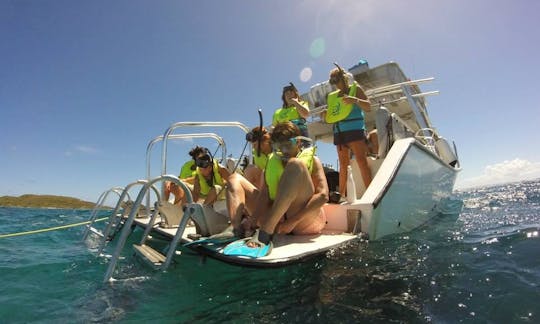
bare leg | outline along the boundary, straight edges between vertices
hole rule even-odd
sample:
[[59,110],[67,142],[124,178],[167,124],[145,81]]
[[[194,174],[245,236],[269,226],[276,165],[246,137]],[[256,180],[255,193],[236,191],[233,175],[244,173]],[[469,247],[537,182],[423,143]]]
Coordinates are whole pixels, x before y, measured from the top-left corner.
[[205,205],[212,205],[217,199],[217,195],[216,188],[214,187],[212,187],[208,193],[203,203]]
[[244,214],[244,209],[251,213],[255,210],[259,191],[256,187],[243,177],[237,173],[233,173],[229,178],[226,192],[227,210],[231,219],[231,224],[235,230],[241,230],[241,226],[242,218]]
[[339,191],[343,197],[346,193],[347,168],[350,162],[350,155],[349,148],[344,145],[336,145],[337,150],[339,163]]
[[171,193],[175,196],[174,204],[177,204],[182,203],[182,205],[184,205],[186,201],[185,193],[184,192],[182,188],[174,183],[170,182],[166,182],[164,194],[164,197],[165,201],[168,201]]
[[362,178],[366,188],[368,187],[372,179],[370,170],[367,162],[367,158],[368,148],[366,143],[362,140],[360,141],[356,141],[349,143],[349,144],[353,151],[356,160],[358,165],[361,172]]
[[249,165],[244,171],[245,177],[249,182],[253,184],[259,189],[261,188],[261,179],[263,174],[261,169],[253,165]]
[[289,160],[281,177],[278,188],[275,200],[269,212],[265,218],[261,219],[261,225],[260,229],[267,233],[273,234],[280,219],[286,214],[294,217],[288,221],[296,223],[290,226],[295,225],[302,221],[303,218],[310,216],[309,213],[300,213],[314,194],[314,188],[310,173],[304,163],[294,158]]

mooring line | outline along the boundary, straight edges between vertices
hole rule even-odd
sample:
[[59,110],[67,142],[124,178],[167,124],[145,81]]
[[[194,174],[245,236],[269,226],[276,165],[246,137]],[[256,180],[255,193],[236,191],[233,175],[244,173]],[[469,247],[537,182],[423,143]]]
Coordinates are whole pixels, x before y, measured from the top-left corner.
[[[0,234],[0,239],[5,238],[18,236],[27,235],[45,232],[57,230],[62,229],[79,226],[91,223],[93,221],[84,221],[86,222],[74,223],[76,224],[71,224],[55,227],[29,231],[23,232],[14,233],[6,234]],[[93,222],[97,222],[105,220],[109,218],[110,217],[105,217],[103,218],[97,219]]]

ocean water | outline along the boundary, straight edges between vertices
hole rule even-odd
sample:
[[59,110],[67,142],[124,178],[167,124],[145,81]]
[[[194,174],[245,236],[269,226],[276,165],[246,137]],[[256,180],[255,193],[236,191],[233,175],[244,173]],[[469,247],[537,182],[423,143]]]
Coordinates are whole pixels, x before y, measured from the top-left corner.
[[[102,284],[108,258],[96,256],[93,239],[81,242],[82,227],[0,239],[0,323],[174,323],[193,322],[216,323],[226,322],[249,323],[351,323],[362,322],[377,323],[400,322],[427,323],[540,323],[540,181],[531,181],[455,193],[452,202],[464,208],[442,213],[426,226],[404,235],[395,235],[376,242],[360,241],[304,263],[277,269],[251,269],[232,266],[210,259],[203,259],[187,250],[175,258],[175,264],[166,272],[156,272],[136,260],[127,248],[114,276],[117,280],[111,283]],[[90,211],[71,210],[0,208],[0,234],[13,233],[80,222],[88,219]],[[140,230],[129,238],[134,241],[141,235]]]

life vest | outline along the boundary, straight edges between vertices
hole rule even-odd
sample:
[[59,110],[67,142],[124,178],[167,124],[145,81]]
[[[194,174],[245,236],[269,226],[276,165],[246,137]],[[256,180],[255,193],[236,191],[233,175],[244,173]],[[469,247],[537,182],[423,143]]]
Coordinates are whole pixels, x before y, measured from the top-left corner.
[[264,170],[265,170],[268,160],[268,155],[261,152],[260,151],[260,156],[257,156],[256,150],[254,150],[252,151],[254,162],[254,163],[259,169]]
[[200,169],[201,168],[197,167],[196,172],[197,175],[199,180],[200,187],[200,191],[201,195],[206,196],[214,185],[218,185],[223,186],[224,182],[219,172],[219,165],[216,160],[213,160],[213,172],[212,187],[209,185],[205,177],[201,174]]
[[[342,98],[338,96],[340,90],[336,90],[328,94],[326,118],[325,119],[327,123],[335,123],[344,119],[350,114],[353,108],[354,104],[344,104]],[[349,96],[356,96],[357,89],[358,85],[355,80],[349,89]]]
[[179,177],[179,179],[184,179],[192,177],[196,174],[196,169],[192,167],[195,165],[195,161],[193,160],[189,160],[182,166],[181,171]]
[[[294,120],[303,119],[298,112],[296,107],[294,106],[290,106],[292,107],[281,108],[277,109],[274,114],[273,117],[272,124],[274,125],[281,122],[292,121]],[[299,101],[303,105],[307,105],[307,102],[303,101]]]
[[[284,170],[284,168],[281,158],[276,154],[271,154],[268,160],[265,171],[265,179],[269,194],[270,199],[273,200],[275,199],[277,193],[277,189],[279,182]],[[315,147],[310,147],[300,151],[296,157],[306,164],[309,172],[311,173],[313,169],[313,162],[316,149]]]

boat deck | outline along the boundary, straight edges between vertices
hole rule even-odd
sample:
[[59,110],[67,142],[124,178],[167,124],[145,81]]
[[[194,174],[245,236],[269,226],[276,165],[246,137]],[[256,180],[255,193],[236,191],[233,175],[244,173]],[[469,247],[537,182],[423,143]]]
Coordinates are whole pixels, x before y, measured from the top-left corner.
[[[253,267],[278,267],[303,260],[326,253],[330,249],[338,247],[357,239],[358,235],[329,230],[325,230],[323,233],[314,235],[275,235],[273,239],[273,248],[271,253],[267,256],[259,258],[252,258],[241,256],[231,256],[223,254],[223,250],[227,243],[215,243],[211,242],[198,244],[189,245],[189,248],[201,253],[231,264]],[[155,226],[152,231],[172,240],[178,228],[164,228],[159,226]],[[195,234],[195,226],[188,226],[184,232],[181,242],[186,244],[194,241],[187,236],[190,234]],[[141,227],[146,228],[149,222],[149,218],[136,218],[135,223]]]

